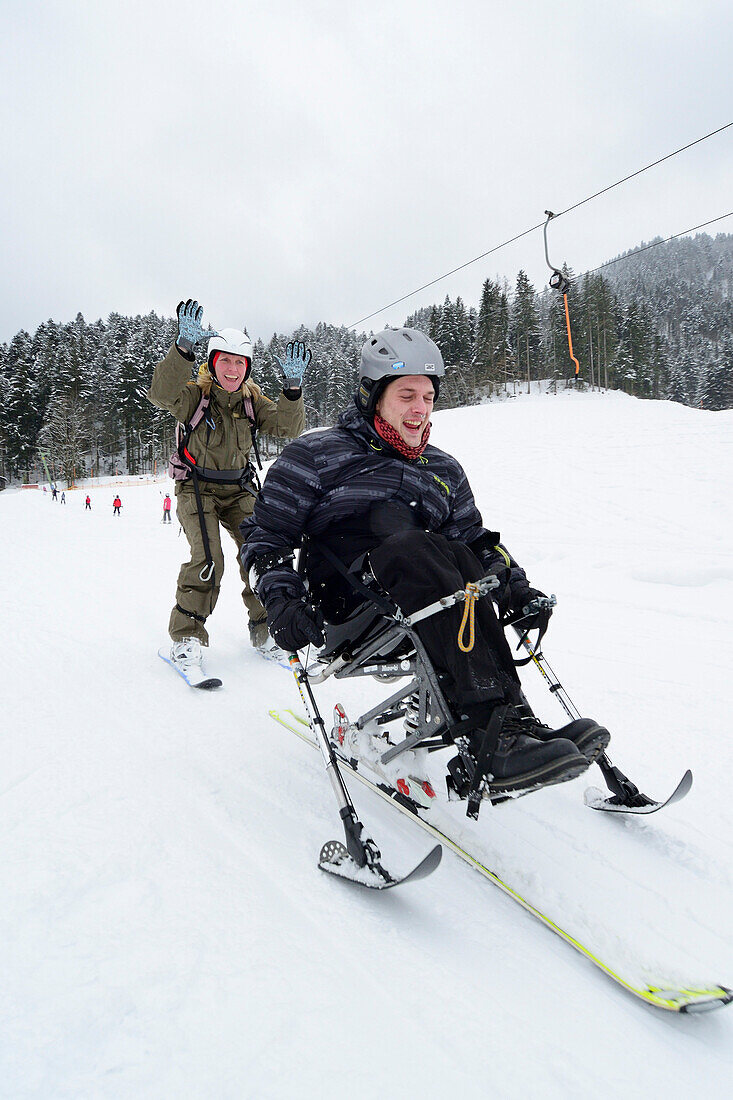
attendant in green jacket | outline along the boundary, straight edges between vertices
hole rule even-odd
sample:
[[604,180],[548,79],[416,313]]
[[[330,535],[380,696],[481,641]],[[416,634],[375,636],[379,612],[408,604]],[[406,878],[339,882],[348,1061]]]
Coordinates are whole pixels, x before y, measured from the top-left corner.
[[[201,670],[201,645],[208,646],[209,638],[205,623],[217,603],[224,566],[220,529],[226,530],[235,542],[238,562],[242,541],[239,526],[253,511],[257,487],[256,474],[249,458],[257,429],[283,438],[297,438],[306,426],[301,384],[312,354],[301,344],[289,344],[285,364],[278,359],[284,377],[283,390],[276,403],[267,398],[251,378],[252,346],[247,334],[238,330],[224,329],[219,333],[205,332],[201,325],[202,308],[192,300],[178,306],[178,336],[166,357],[155,369],[148,398],[155,406],[169,411],[184,428],[181,445],[171,459],[171,474],[176,480],[177,516],[190,545],[191,559],[181,567],[168,629],[173,643],[170,657],[194,681]],[[263,649],[273,644],[268,636],[265,610],[250,589],[247,574],[240,562],[244,603],[249,616],[249,631],[252,644]],[[192,379],[195,343],[208,337],[207,363],[199,369],[196,379]],[[197,414],[204,396],[209,398],[208,406]],[[189,435],[185,430],[192,419],[196,422]]]

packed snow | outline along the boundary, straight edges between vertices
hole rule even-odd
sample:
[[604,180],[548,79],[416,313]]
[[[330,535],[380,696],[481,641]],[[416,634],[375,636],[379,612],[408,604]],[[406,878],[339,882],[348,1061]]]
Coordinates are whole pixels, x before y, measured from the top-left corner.
[[[472,1097],[699,1096],[717,1093],[733,1072],[733,1007],[697,1017],[676,1016],[641,1004],[448,851],[432,877],[388,892],[369,893],[317,870],[320,845],[343,835],[320,756],[267,716],[271,706],[301,708],[293,676],[250,648],[232,542],[205,669],[225,682],[217,693],[193,692],[159,657],[186,543],[176,523],[162,525],[162,498],[170,482],[124,484],[121,516],[112,515],[113,483],[67,491],[64,505],[39,489],[0,493],[0,589],[6,617],[0,782],[0,972],[0,1096],[11,1098],[111,1098]],[[686,800],[646,819],[598,814],[583,805],[584,787],[603,784],[597,767],[576,781],[483,812],[475,824],[454,804],[445,808],[463,838],[507,882],[624,975],[658,984],[733,984],[733,812],[730,807],[733,638],[733,415],[613,395],[561,393],[436,413],[431,441],[458,456],[468,472],[487,526],[497,529],[536,586],[559,597],[543,651],[579,709],[610,727],[609,756],[651,796],[666,797],[688,766],[696,779]],[[351,780],[351,794],[387,865],[402,873],[430,850],[431,838]],[[389,693],[381,683],[330,681],[314,689],[327,722],[337,701],[355,715]],[[534,669],[521,671],[526,691],[542,718],[559,726],[565,717]],[[430,757],[436,789],[443,790],[440,762]]]

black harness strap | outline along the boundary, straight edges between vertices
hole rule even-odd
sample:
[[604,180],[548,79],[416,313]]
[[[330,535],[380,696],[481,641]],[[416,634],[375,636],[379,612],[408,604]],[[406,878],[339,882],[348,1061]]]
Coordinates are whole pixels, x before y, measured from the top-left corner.
[[[257,423],[252,419],[248,418],[250,425],[252,447],[254,452],[258,470],[260,471],[263,469],[257,441]],[[258,492],[260,487],[256,475],[254,475],[254,479],[257,484]]]
[[[182,434],[177,447],[177,454],[180,461],[192,474],[196,472],[201,481],[219,484],[234,484],[256,497],[261,488],[256,470],[250,462],[242,469],[221,471],[198,466],[188,450],[188,444],[194,431],[203,420],[207,427],[206,450],[212,430],[215,430],[215,423],[209,410],[210,400],[207,396],[202,396],[200,403]],[[262,465],[256,440],[257,427],[256,422],[245,410],[245,415],[250,425],[252,444],[257,461],[257,466],[261,471]]]
[[387,615],[393,618],[397,609],[396,605],[381,594],[362,582],[354,573],[350,572],[340,559],[324,544],[309,538],[309,541],[323,556],[348,582],[359,594],[365,597]]
[[199,575],[200,579],[205,582],[210,580],[211,584],[212,600],[214,591],[216,586],[215,567],[211,553],[210,546],[198,481],[199,480],[197,472],[192,469],[191,474],[197,506],[198,515],[206,561],[208,567],[208,571],[205,575],[203,568]]
[[467,797],[467,816],[478,818],[481,801],[481,785],[486,777],[486,772],[491,758],[496,750],[503,722],[508,709],[507,704],[494,708],[483,736],[480,748],[477,755],[476,766]]
[[[178,454],[182,462],[189,468],[195,496],[198,516],[207,568],[200,571],[199,577],[204,582],[211,581],[211,605],[213,600],[216,583],[215,565],[212,556],[199,484],[199,480],[217,484],[237,484],[243,490],[256,496],[260,489],[259,479],[251,462],[242,470],[220,471],[197,466],[187,449],[187,444],[194,429],[202,419],[206,422],[207,431],[205,457],[208,450],[208,445],[211,433],[215,428],[215,424],[208,414],[209,398],[203,398],[196,412],[206,414],[198,417],[195,423],[189,423],[178,447]],[[260,468],[259,456],[256,446],[256,424],[247,416],[250,426],[252,441]]]

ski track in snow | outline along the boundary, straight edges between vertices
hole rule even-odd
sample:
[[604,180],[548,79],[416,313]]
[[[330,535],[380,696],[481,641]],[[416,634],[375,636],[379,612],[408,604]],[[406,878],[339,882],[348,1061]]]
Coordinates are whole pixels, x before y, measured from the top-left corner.
[[[430,879],[374,896],[317,871],[319,846],[343,835],[319,755],[268,718],[269,706],[301,708],[291,675],[249,648],[231,545],[206,667],[225,687],[211,694],[192,691],[158,658],[185,544],[176,527],[158,524],[165,482],[123,488],[123,516],[112,517],[112,487],[92,487],[93,512],[84,512],[84,491],[68,492],[65,506],[34,490],[0,493],[2,605],[9,621],[0,741],[0,960],[6,992],[0,1004],[0,1095],[11,1097],[320,1097],[425,1096],[580,1097],[596,1086],[632,1097],[706,1095],[733,1073],[733,1008],[697,1018],[666,1015],[638,1003],[448,852]],[[567,394],[437,413],[433,440],[462,459],[488,527],[496,527],[537,586],[559,595],[545,654],[578,707],[612,729],[611,758],[652,796],[666,796],[689,765],[696,779],[688,799],[648,819],[606,817],[582,806],[583,787],[603,784],[595,768],[576,781],[483,812],[475,825],[457,804],[441,808],[489,867],[609,962],[650,980],[733,983],[733,817],[729,803],[733,565],[729,495],[733,477],[733,417],[625,397]],[[353,798],[388,867],[403,872],[429,849],[430,839],[354,782]],[[329,681],[315,690],[327,723],[336,700],[354,717],[392,690],[387,684]],[[522,670],[526,693],[545,720],[561,725],[565,716],[533,670]],[[432,756],[435,787],[443,793],[442,767]]]

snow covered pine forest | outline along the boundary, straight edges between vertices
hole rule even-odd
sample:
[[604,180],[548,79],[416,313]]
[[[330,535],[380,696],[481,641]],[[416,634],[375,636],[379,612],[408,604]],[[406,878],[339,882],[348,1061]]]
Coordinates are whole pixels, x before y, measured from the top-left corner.
[[[173,423],[168,414],[152,406],[145,398],[155,363],[164,357],[175,336],[175,321],[155,315],[128,317],[112,312],[106,321],[86,322],[81,314],[65,325],[49,320],[31,334],[22,330],[0,348],[0,382],[5,397],[0,407],[0,480],[36,482],[45,476],[43,461],[54,479],[71,481],[84,476],[146,473],[164,470],[172,447]],[[580,363],[579,383],[584,387],[620,390],[641,398],[666,399],[712,410],[733,409],[733,235],[702,233],[622,255],[595,272],[581,275],[563,267],[572,285],[570,300],[574,347]],[[409,315],[405,324],[424,330],[436,341],[450,369],[441,389],[441,408],[480,404],[490,393],[507,388],[514,393],[547,378],[563,388],[570,369],[563,298],[547,288],[538,293],[522,270],[511,288],[507,280],[487,279],[477,290],[476,307],[450,298]],[[255,374],[267,395],[278,393],[281,373],[274,357],[282,355],[289,339],[303,340],[314,353],[304,394],[308,428],[332,425],[353,394],[360,351],[367,334],[331,324],[320,323],[254,342]],[[209,314],[213,303],[204,303],[206,324],[245,324],[246,318],[223,319]],[[282,442],[262,435],[259,443],[270,455],[278,452]]]
[[[193,692],[158,658],[185,544],[176,525],[160,525],[164,480],[121,487],[122,516],[112,516],[113,485],[91,487],[92,511],[84,511],[85,485],[54,504],[49,493],[11,488],[0,495],[2,604],[6,615],[1,770],[0,1096],[11,1098],[470,1097],[703,1096],[723,1094],[733,1072],[733,1008],[685,1017],[644,1006],[448,851],[431,878],[384,894],[362,891],[317,870],[320,844],[342,834],[320,756],[269,718],[269,708],[300,706],[291,674],[260,658],[248,645],[232,554],[214,618],[207,668],[225,681],[218,693]],[[539,586],[559,597],[544,651],[579,708],[612,730],[611,757],[651,795],[667,794],[689,766],[695,783],[686,800],[646,819],[601,815],[583,806],[583,790],[599,773],[482,812],[473,824],[455,804],[445,810],[488,867],[619,970],[653,984],[733,985],[733,812],[730,807],[733,614],[730,489],[733,479],[733,415],[626,396],[566,392],[436,413],[432,440],[463,461],[485,515]],[[352,780],[356,807],[393,867],[407,867],[429,849],[430,838]],[[350,709],[379,697],[379,685],[330,681],[315,690],[327,719],[336,700]],[[522,675],[530,699],[546,720],[561,724],[563,715],[533,669]],[[494,476],[499,454],[507,476]]]

